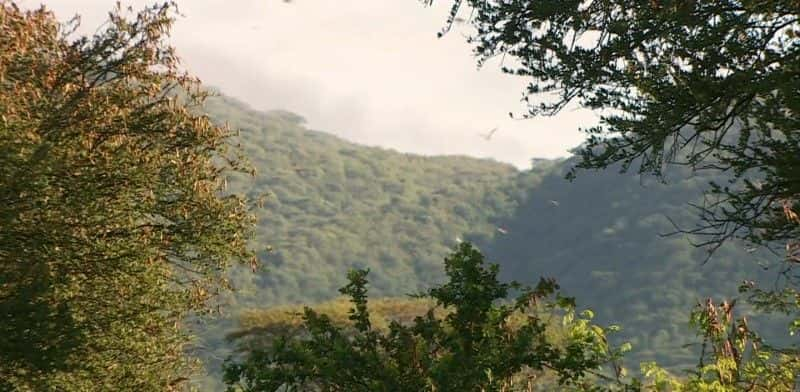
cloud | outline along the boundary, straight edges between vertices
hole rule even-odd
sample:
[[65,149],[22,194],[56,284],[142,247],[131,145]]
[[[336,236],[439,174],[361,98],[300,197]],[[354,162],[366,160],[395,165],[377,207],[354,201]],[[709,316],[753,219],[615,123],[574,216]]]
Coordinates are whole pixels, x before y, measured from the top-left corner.
[[[470,49],[457,30],[439,40],[436,35],[443,25],[448,7],[444,1],[438,8],[426,9],[416,1],[375,0],[295,0],[288,4],[280,0],[252,0],[232,2],[219,0],[178,1],[184,17],[177,21],[173,35],[174,43],[188,68],[206,82],[260,109],[280,108],[296,112],[306,118],[312,128],[331,132],[353,141],[422,154],[462,154],[493,158],[523,167],[528,165],[530,157],[562,157],[583,138],[576,130],[579,125],[592,125],[597,119],[586,111],[566,111],[557,117],[525,121],[509,120],[506,113],[525,111],[519,100],[525,80],[501,74],[495,63],[478,72]],[[46,2],[62,19],[80,12],[85,26],[94,27],[102,21],[112,2],[102,0],[59,0]],[[498,133],[488,142],[477,134],[498,126]],[[138,1],[133,6],[138,7],[148,2]]]

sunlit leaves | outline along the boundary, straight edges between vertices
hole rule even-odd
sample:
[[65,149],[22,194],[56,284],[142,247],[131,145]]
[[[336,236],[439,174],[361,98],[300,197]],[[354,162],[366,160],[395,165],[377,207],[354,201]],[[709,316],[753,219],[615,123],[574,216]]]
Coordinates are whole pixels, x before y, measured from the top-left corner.
[[177,57],[165,41],[175,9],[172,3],[153,6],[135,14],[121,9],[111,12],[109,22],[93,36],[73,38],[74,25],[61,25],[47,10],[22,11],[13,3],[1,2],[0,11],[0,213],[0,330],[4,337],[0,350],[0,387],[24,390],[162,390],[176,385],[187,373],[189,363],[183,354],[184,332],[180,322],[189,310],[202,311],[218,288],[219,271],[231,262],[249,258],[245,246],[252,221],[238,197],[220,198],[223,170],[240,169],[240,164],[222,165],[221,159],[236,156],[227,139],[228,132],[195,113],[204,96],[195,80],[178,69]]
[[[232,390],[257,391],[290,390],[409,391],[481,390],[486,391],[527,391],[534,387],[589,390],[625,389],[626,385],[604,371],[604,367],[620,357],[621,351],[608,346],[605,330],[591,323],[591,312],[584,312],[577,318],[569,301],[558,301],[554,282],[544,279],[535,288],[522,288],[513,283],[500,283],[497,279],[497,265],[485,264],[482,254],[465,241],[445,262],[448,279],[446,283],[430,290],[425,297],[436,305],[410,322],[392,322],[387,329],[378,330],[371,328],[369,307],[366,297],[366,271],[354,271],[349,274],[350,283],[341,291],[351,296],[350,327],[334,323],[330,317],[306,308],[303,317],[303,332],[281,335],[265,348],[250,347],[244,361],[227,363],[225,377]],[[507,301],[508,290],[515,287],[523,293],[514,301]],[[547,318],[560,318],[564,321],[559,325],[548,323]]]

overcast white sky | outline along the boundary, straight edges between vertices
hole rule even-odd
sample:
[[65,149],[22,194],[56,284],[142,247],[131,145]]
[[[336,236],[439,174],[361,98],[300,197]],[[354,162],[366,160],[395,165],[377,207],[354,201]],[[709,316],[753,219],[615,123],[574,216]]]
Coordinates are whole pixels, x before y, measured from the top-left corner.
[[[532,157],[552,158],[565,155],[583,139],[577,128],[594,124],[598,117],[587,111],[567,110],[555,117],[521,121],[509,119],[508,112],[522,113],[525,109],[519,101],[525,80],[501,74],[496,63],[477,70],[471,51],[458,29],[438,40],[436,34],[444,24],[448,2],[443,0],[435,8],[426,8],[416,0],[294,0],[289,3],[279,0],[178,0],[183,16],[176,22],[172,41],[187,68],[205,82],[260,109],[285,109],[304,116],[311,128],[330,132],[356,142],[424,154],[464,154],[479,157],[489,157],[527,168]],[[81,14],[83,26],[91,31],[102,22],[115,2],[111,0],[19,0],[24,6],[33,7],[43,3],[64,20],[76,14]],[[489,142],[478,136],[495,127],[500,128]],[[153,1],[129,1],[121,3],[137,7]]]

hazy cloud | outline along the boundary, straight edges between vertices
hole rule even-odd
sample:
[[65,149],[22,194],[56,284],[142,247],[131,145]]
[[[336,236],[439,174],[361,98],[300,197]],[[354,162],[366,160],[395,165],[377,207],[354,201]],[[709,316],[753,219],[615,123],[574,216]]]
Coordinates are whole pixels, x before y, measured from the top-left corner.
[[[583,139],[576,128],[593,124],[597,117],[585,111],[566,111],[557,117],[522,121],[509,119],[507,113],[525,110],[519,101],[525,81],[501,74],[495,63],[478,72],[470,48],[457,30],[442,39],[435,38],[445,19],[447,1],[432,10],[424,7],[416,0],[294,0],[290,4],[279,0],[247,0],[243,1],[194,0],[177,2],[184,16],[176,22],[173,41],[188,68],[207,83],[260,109],[286,109],[306,117],[312,128],[331,132],[353,141],[424,154],[462,154],[492,158],[527,167],[530,158],[563,156]],[[56,0],[43,2],[63,19],[81,13],[84,26],[91,31],[101,22],[114,2],[107,0]],[[488,141],[477,135],[498,126],[498,132]],[[41,1],[22,1],[25,6],[37,6]],[[137,7],[151,2],[135,1],[130,3]]]

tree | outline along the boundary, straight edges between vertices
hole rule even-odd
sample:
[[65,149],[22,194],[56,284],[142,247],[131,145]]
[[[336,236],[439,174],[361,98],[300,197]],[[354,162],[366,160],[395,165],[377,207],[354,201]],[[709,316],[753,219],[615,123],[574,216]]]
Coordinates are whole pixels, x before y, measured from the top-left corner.
[[166,390],[187,379],[190,362],[182,353],[187,337],[180,324],[189,311],[204,311],[208,300],[224,283],[219,272],[232,262],[251,260],[245,245],[252,222],[241,198],[222,195],[225,172],[245,169],[228,139],[230,131],[214,125],[196,109],[204,98],[197,81],[179,70],[175,52],[166,42],[176,5],[170,3],[149,7],[131,17],[132,10],[114,9],[107,24],[91,37],[74,38],[75,20],[62,26],[48,10],[22,11],[13,3],[0,0],[0,282],[0,390]]
[[[481,64],[498,55],[512,63],[501,67],[504,72],[530,78],[524,99],[529,111],[523,116],[554,115],[571,102],[603,113],[599,125],[585,129],[589,139],[578,151],[581,158],[578,169],[604,169],[618,163],[625,172],[638,164],[638,173],[662,176],[667,165],[683,165],[695,170],[710,170],[728,176],[728,182],[710,184],[705,203],[696,206],[702,219],[698,227],[677,231],[693,234],[712,253],[729,239],[737,238],[762,246],[783,249],[785,286],[776,290],[761,290],[752,281],[741,285],[752,303],[764,309],[794,314],[793,332],[800,328],[798,278],[789,272],[800,259],[800,220],[796,211],[800,205],[800,4],[795,1],[710,1],[688,0],[662,1],[537,1],[453,0],[444,34],[458,18],[461,7],[470,8],[470,22],[475,31],[469,39]],[[730,336],[705,323],[699,323],[702,336],[719,345],[715,363],[738,375],[727,381],[719,370],[716,383],[734,388],[747,378],[741,374],[750,366],[780,379],[787,371],[791,382],[796,372],[797,353],[781,359],[786,366],[766,366],[757,355],[750,364],[731,358],[722,347],[746,340],[733,328]],[[736,326],[731,312],[725,325]],[[701,318],[706,321],[714,319],[707,310]],[[793,382],[781,384],[791,391]]]
[[[560,389],[597,389],[601,386],[623,390],[628,387],[619,381],[620,371],[613,365],[624,350],[612,349],[606,339],[606,330],[590,323],[591,311],[576,316],[574,300],[557,294],[558,287],[552,280],[542,279],[535,288],[524,288],[515,283],[500,283],[497,279],[498,265],[486,264],[481,253],[466,242],[444,261],[448,282],[425,293],[436,304],[423,316],[419,316],[409,325],[393,321],[384,331],[373,327],[368,304],[366,270],[354,270],[348,275],[349,283],[339,291],[351,297],[350,326],[336,325],[329,316],[304,308],[302,331],[279,337],[265,348],[251,350],[242,362],[229,362],[225,369],[225,380],[233,391],[317,390],[330,391],[529,391],[540,372],[549,371],[555,375]],[[553,335],[554,327],[546,318],[562,315],[562,334]],[[514,301],[505,301],[513,289],[522,292]]]
[[[326,312],[321,314],[311,308],[283,307],[251,314],[248,327],[229,336],[239,341],[245,357],[228,360],[224,366],[225,380],[230,390],[242,392],[312,390],[333,391],[507,391],[558,390],[607,391],[715,391],[719,392],[752,391],[794,391],[800,363],[792,353],[772,350],[749,327],[746,317],[735,318],[733,310],[736,302],[724,302],[716,306],[710,299],[691,314],[692,324],[703,339],[703,352],[696,370],[678,378],[653,363],[643,363],[640,377],[626,377],[627,371],[619,365],[623,354],[631,348],[627,343],[615,349],[609,345],[606,336],[618,328],[603,328],[591,324],[592,312],[587,310],[576,317],[574,299],[561,296],[554,280],[542,279],[535,288],[524,288],[515,283],[501,283],[497,281],[498,266],[484,263],[483,255],[468,243],[462,243],[444,263],[449,281],[416,300],[381,300],[376,307],[367,300],[367,270],[353,270],[348,277],[350,283],[339,291],[350,297],[351,307],[345,316],[339,300],[321,304]],[[511,291],[521,292],[514,301],[505,300]]]
[[554,115],[571,102],[602,113],[600,125],[584,129],[589,138],[579,151],[582,160],[578,168],[604,168],[620,162],[624,171],[637,164],[639,172],[660,175],[667,164],[687,165],[696,170],[714,170],[732,175],[731,184],[712,184],[707,205],[699,206],[705,224],[690,231],[703,238],[701,245],[709,245],[712,251],[729,238],[740,237],[758,244],[790,241],[787,258],[796,263],[800,223],[795,212],[800,192],[800,7],[796,1],[709,1],[687,0],[638,2],[634,1],[529,1],[454,0],[445,32],[457,18],[462,7],[469,8],[474,34],[469,38],[480,65],[497,55],[511,61],[503,62],[502,71],[531,78],[524,99],[530,110],[523,116]]

